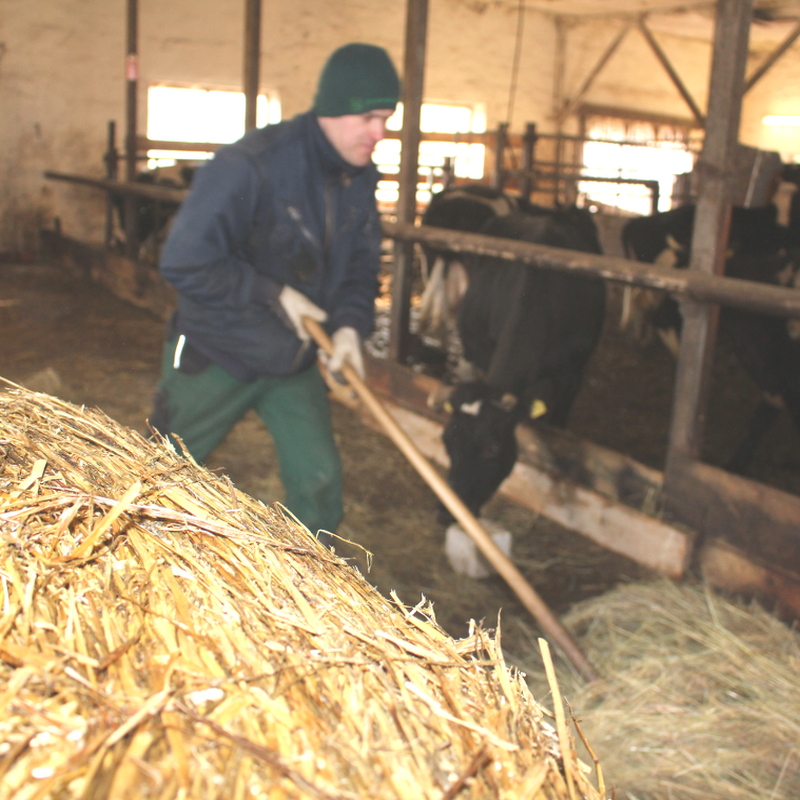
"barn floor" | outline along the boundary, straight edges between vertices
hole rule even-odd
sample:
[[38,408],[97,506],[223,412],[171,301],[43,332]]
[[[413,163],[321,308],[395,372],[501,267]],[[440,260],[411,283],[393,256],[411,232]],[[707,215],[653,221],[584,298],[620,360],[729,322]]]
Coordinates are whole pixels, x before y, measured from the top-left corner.
[[[335,404],[334,419],[345,468],[346,514],[340,535],[359,545],[342,544],[337,550],[366,573],[368,562],[361,548],[373,554],[367,579],[383,593],[395,591],[406,604],[416,604],[422,595],[432,602],[439,623],[455,637],[465,636],[471,618],[494,628],[502,608],[503,645],[510,661],[529,672],[539,670],[536,623],[500,578],[478,581],[454,574],[443,553],[444,532],[435,520],[432,493],[388,439],[366,426],[351,410]],[[75,403],[99,407],[113,419],[143,433],[158,375],[163,324],[159,319],[113,296],[99,285],[71,277],[45,264],[0,264],[1,376]],[[627,454],[655,468],[662,468],[671,404],[672,360],[658,347],[643,356],[628,349],[609,322],[574,412],[572,430],[578,435]],[[514,560],[521,571],[556,613],[564,613],[574,602],[603,593],[622,582],[647,581],[652,577],[635,563],[601,549],[583,537],[496,498],[485,513],[514,533]],[[238,488],[265,502],[280,500],[282,492],[270,439],[254,415],[244,418],[206,465],[229,476]],[[718,359],[714,395],[708,421],[708,461],[722,464],[757,398],[753,386],[724,352]],[[760,448],[750,476],[787,491],[800,493],[800,436],[784,418]]]

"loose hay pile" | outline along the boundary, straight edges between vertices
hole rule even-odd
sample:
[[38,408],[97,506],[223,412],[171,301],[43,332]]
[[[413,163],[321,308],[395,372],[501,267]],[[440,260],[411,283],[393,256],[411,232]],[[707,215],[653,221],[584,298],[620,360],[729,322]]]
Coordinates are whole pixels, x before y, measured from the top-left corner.
[[597,800],[600,796],[578,762],[557,706],[557,734],[519,676],[505,667],[499,644],[477,627],[468,639],[455,642],[436,625],[431,609],[390,603],[371,588],[355,570],[323,548],[279,508],[269,508],[234,490],[231,484],[120,427],[99,412],[81,410],[44,395],[15,390],[0,395],[0,574],[3,606],[0,621],[0,799],[9,798],[470,798],[489,797]]
[[729,601],[698,587],[661,582],[627,586],[577,605],[563,620],[604,678],[569,695],[580,714],[582,728],[602,763],[607,782],[621,800],[796,800],[800,797],[800,636],[762,608]]

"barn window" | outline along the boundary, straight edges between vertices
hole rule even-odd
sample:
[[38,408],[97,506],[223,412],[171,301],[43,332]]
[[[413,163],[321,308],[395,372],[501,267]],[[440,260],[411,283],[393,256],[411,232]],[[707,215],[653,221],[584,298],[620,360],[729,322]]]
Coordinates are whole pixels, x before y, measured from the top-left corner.
[[[419,156],[419,180],[417,188],[417,202],[425,206],[430,199],[431,191],[436,184],[440,184],[447,168],[451,163],[454,176],[480,181],[484,173],[485,148],[483,144],[470,142],[470,133],[481,133],[486,131],[486,113],[481,105],[469,106],[446,104],[424,103],[421,108],[420,129],[423,133],[445,134],[447,141],[421,141]],[[376,148],[373,159],[384,176],[378,187],[378,202],[393,207],[398,197],[398,182],[392,176],[399,172],[401,143],[398,134],[402,127],[403,111],[401,103],[386,125],[390,133]]]
[[[169,86],[152,86],[148,88],[147,111],[147,136],[149,140],[190,143],[195,142],[221,144],[235,141],[245,133],[245,95],[238,91],[210,90]],[[175,163],[176,159],[203,159],[211,156],[207,151],[182,151],[149,150],[150,168]],[[276,97],[263,94],[257,97],[257,125],[261,127],[267,124],[280,121],[281,115],[280,103]]]
[[586,114],[584,118],[585,141],[583,147],[583,161],[581,173],[587,178],[579,182],[578,191],[583,195],[586,204],[597,204],[636,214],[648,214],[653,212],[653,190],[657,184],[657,210],[664,211],[672,207],[676,184],[679,175],[687,175],[693,170],[697,147],[692,127],[674,122],[624,118],[609,114]]

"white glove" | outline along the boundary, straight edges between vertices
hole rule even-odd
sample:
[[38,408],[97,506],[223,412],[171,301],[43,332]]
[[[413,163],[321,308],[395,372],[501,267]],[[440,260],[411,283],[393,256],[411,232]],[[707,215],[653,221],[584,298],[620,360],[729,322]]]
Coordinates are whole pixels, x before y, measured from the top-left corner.
[[340,372],[346,361],[355,370],[359,377],[363,379],[365,375],[360,336],[354,328],[345,326],[336,330],[332,337],[333,349],[327,364],[328,370],[332,373]]
[[307,316],[322,324],[327,318],[327,313],[312,302],[303,294],[287,284],[283,286],[278,298],[280,303],[297,335],[302,341],[308,341],[310,336],[303,323],[303,317]]

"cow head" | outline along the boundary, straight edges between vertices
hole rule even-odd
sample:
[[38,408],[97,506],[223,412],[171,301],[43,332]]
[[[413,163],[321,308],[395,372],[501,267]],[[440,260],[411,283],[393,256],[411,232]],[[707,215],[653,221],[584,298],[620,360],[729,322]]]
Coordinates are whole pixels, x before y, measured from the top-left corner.
[[[442,436],[450,459],[449,484],[474,515],[478,516],[481,508],[491,497],[511,471],[517,458],[515,430],[518,419],[517,400],[513,395],[499,395],[482,382],[471,382],[456,386],[446,406],[451,415]],[[440,521],[446,525],[453,519],[445,509],[440,508]]]

